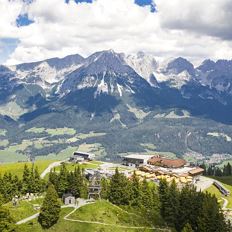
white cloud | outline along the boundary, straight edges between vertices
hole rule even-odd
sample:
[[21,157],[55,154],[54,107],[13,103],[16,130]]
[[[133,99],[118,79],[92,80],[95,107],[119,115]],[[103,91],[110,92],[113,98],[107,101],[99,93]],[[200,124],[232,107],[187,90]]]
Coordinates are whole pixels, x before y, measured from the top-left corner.
[[204,35],[214,36],[223,39],[228,40],[232,40],[232,25],[231,21],[232,17],[232,0],[174,0],[170,1],[164,0],[156,0],[160,14],[161,24],[163,26],[170,29],[175,29],[186,30]]
[[[149,7],[141,7],[135,4],[133,0],[95,0],[92,4],[82,3],[77,4],[72,1],[67,5],[61,0],[36,0],[28,7],[16,0],[10,3],[5,0],[0,0],[0,14],[4,14],[0,20],[0,24],[4,29],[0,31],[0,37],[11,36],[21,39],[19,45],[9,58],[7,64],[34,61],[56,56],[62,57],[69,54],[78,53],[82,55],[88,55],[93,52],[112,48],[119,52],[133,53],[141,50],[163,57],[184,56],[194,61],[198,61],[205,58],[228,58],[232,57],[232,53],[230,37],[230,31],[226,29],[230,27],[231,20],[227,20],[224,24],[220,24],[232,13],[228,10],[224,13],[220,11],[230,2],[227,0],[155,0],[158,9],[158,13],[151,13]],[[35,22],[29,26],[17,28],[14,22],[22,8]],[[7,16],[5,8],[12,6],[12,16]],[[217,32],[211,29],[215,27]]]

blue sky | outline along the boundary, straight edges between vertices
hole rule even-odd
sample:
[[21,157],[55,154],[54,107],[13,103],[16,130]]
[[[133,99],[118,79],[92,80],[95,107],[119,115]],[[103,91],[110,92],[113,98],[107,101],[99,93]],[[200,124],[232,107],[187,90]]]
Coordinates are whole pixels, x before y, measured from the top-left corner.
[[17,46],[19,42],[19,40],[14,38],[0,38],[0,64],[6,61],[6,60],[13,51],[14,53],[14,51]]
[[34,21],[30,19],[29,20],[28,14],[21,14],[17,17],[16,22],[16,23],[18,27],[25,26],[32,24]]

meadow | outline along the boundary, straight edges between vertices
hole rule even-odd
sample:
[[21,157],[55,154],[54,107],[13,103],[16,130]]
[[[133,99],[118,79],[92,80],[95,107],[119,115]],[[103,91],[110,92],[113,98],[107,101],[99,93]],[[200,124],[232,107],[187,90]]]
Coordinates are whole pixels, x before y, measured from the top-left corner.
[[230,176],[226,177],[211,177],[219,181],[229,190],[231,194],[228,196],[223,196],[218,189],[214,186],[209,187],[206,191],[210,193],[215,195],[218,199],[220,203],[221,202],[223,201],[222,197],[228,200],[228,203],[227,208],[232,208],[232,177]]
[[[98,201],[95,203],[90,205],[84,206],[79,209],[73,214],[67,217],[74,220],[79,219],[95,221],[112,224],[113,225],[106,225],[94,224],[86,222],[68,221],[63,218],[74,209],[70,208],[63,208],[61,211],[60,218],[57,224],[50,228],[45,230],[47,232],[81,232],[85,231],[92,232],[136,232],[140,231],[143,232],[153,231],[156,232],[165,230],[153,229],[145,229],[125,228],[121,228],[117,225],[124,225],[129,227],[138,226],[146,226],[150,227],[149,222],[146,222],[142,216],[138,215],[130,214],[106,201]],[[37,219],[35,219],[30,222],[20,225],[16,230],[16,232],[41,232],[45,231],[41,227],[37,221]]]
[[[32,168],[32,163],[30,162],[19,162],[17,163],[8,163],[0,164],[0,174],[3,175],[7,172],[11,172],[13,175],[17,175],[20,179],[22,177],[25,164],[30,168],[31,166]],[[34,165],[38,167],[38,170],[40,174],[50,165],[48,164],[55,162],[55,160],[39,160],[34,162]]]

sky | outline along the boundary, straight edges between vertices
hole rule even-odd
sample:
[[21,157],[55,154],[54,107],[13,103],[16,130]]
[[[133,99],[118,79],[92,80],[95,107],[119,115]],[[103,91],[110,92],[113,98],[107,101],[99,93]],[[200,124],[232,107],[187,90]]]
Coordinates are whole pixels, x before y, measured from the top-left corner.
[[0,0],[0,64],[10,65],[19,63],[36,61],[54,57],[63,57],[67,55],[76,53],[87,56],[96,51],[111,49],[128,54],[144,51],[159,58],[184,57],[195,63],[199,63],[206,59],[232,59],[232,0],[226,0]]

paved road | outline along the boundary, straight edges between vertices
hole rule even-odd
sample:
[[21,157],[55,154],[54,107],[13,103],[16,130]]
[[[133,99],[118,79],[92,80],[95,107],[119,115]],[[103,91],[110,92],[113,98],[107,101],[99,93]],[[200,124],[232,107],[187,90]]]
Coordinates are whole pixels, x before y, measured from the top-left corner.
[[197,181],[198,182],[194,184],[196,187],[198,192],[199,191],[203,191],[211,186],[215,180],[204,176],[201,176],[199,179],[201,180]]
[[228,209],[227,208],[228,202],[228,200],[222,197],[222,198],[224,201],[222,208],[224,210]]
[[53,163],[52,163],[41,173],[40,177],[43,178],[55,167],[60,166],[62,162],[63,162],[67,161],[65,160],[61,161],[57,161]]

